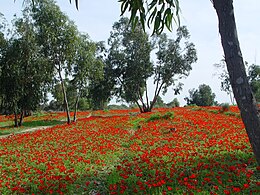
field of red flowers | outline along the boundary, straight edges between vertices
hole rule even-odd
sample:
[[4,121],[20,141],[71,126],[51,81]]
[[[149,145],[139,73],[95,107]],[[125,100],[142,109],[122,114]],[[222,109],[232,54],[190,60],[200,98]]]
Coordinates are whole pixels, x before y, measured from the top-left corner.
[[[89,194],[93,195],[102,194],[256,194],[260,193],[259,167],[257,167],[243,124],[238,114],[238,110],[235,106],[227,113],[219,112],[219,107],[200,108],[196,107],[184,107],[186,108],[158,109],[150,113],[140,114],[132,114],[138,110],[100,111],[93,116],[84,119],[89,113],[83,113],[77,123],[58,125],[44,130],[16,135],[0,139],[0,194]],[[59,117],[58,115],[48,117],[52,118]]]

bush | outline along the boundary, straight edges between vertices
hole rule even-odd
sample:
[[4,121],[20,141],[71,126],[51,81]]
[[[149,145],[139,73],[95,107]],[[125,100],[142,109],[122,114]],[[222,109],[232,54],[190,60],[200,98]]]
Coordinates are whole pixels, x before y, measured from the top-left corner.
[[224,103],[222,104],[221,105],[221,112],[226,112],[230,110],[230,107],[228,103]]
[[161,118],[164,119],[173,119],[174,117],[174,112],[169,112],[165,113]]
[[149,116],[151,117],[144,119],[145,118],[140,118],[136,119],[131,122],[133,125],[133,129],[135,129],[136,130],[141,128],[142,127],[142,123],[147,123],[153,121],[160,120],[164,120],[173,119],[174,117],[174,112],[168,112],[163,115],[162,115],[159,113],[153,114]]
[[158,120],[161,118],[160,114],[156,113],[157,114],[152,114],[148,119],[147,117],[146,122],[148,122]]
[[146,119],[146,123],[147,122],[163,119],[167,119],[165,120],[169,119],[173,119],[174,117],[174,112],[168,112],[163,115],[157,113],[150,116],[150,118]]

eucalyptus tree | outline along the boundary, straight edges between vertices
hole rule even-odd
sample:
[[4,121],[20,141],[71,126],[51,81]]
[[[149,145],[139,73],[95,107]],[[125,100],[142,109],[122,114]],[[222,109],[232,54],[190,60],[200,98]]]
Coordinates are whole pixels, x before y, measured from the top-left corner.
[[220,77],[218,77],[221,81],[221,90],[225,92],[226,92],[229,97],[232,104],[234,105],[235,103],[235,101],[232,89],[230,82],[230,80],[228,72],[226,68],[226,64],[224,59],[219,62],[221,63],[218,63],[214,64],[215,67],[219,69],[222,69],[220,74],[218,76]]
[[[114,73],[117,79],[116,94],[127,102],[130,103],[135,102],[139,107],[141,112],[147,112],[148,108],[143,99],[143,92],[147,89],[146,82],[148,78],[152,76],[153,72],[153,64],[151,63],[150,56],[152,50],[152,46],[147,33],[144,32],[139,24],[134,30],[134,32],[129,24],[128,18],[121,18],[119,22],[115,22],[113,26],[113,30],[110,34],[108,42],[109,47],[108,54],[108,63],[110,63]],[[137,101],[140,100],[142,105]]]
[[[2,54],[1,62],[2,66],[1,87],[4,101],[6,109],[14,111],[15,117],[15,126],[22,126],[23,118],[26,112],[35,110],[45,98],[46,90],[51,78],[47,61],[42,54],[36,40],[36,36],[32,22],[32,21],[28,13],[28,9],[26,7],[23,11],[23,17],[14,19],[14,31],[10,39],[8,40],[7,45]],[[16,115],[20,114],[20,118],[19,123]]]
[[155,44],[158,46],[156,47],[157,53],[156,51],[157,62],[154,67],[154,83],[156,87],[155,90],[153,99],[150,105],[151,109],[152,108],[158,97],[161,91],[165,94],[170,86],[174,86],[174,93],[179,94],[182,88],[183,84],[177,81],[188,76],[190,71],[193,69],[191,65],[197,61],[197,56],[195,46],[192,42],[189,42],[190,35],[188,29],[184,26],[182,26],[177,29],[176,38],[174,39],[169,39],[167,35],[163,33],[163,34],[155,36]]
[[20,75],[20,71],[19,66],[20,68],[19,60],[21,57],[17,51],[19,51],[19,44],[17,40],[10,40],[9,39],[8,44],[2,54],[1,63],[2,67],[1,70],[2,74],[0,78],[1,88],[2,99],[4,104],[5,110],[14,113],[15,118],[14,121],[15,122],[14,126],[18,128],[18,120],[17,116],[18,112],[18,105],[19,97],[21,96],[22,92],[20,86],[19,88]]
[[[143,32],[141,25],[137,26],[133,31],[127,18],[122,18],[120,21],[115,23],[109,40],[110,50],[109,48],[108,60],[111,64],[117,78],[118,84],[116,89],[119,97],[123,98],[126,102],[137,104],[141,112],[148,112],[152,110],[161,92],[165,94],[170,86],[174,86],[175,94],[178,94],[181,89],[182,85],[178,80],[187,76],[192,68],[191,64],[197,61],[197,57],[194,44],[189,42],[189,33],[186,27],[180,27],[177,31],[176,39],[169,39],[165,33],[154,37],[153,41],[149,40],[149,35]],[[154,78],[154,85],[155,83],[154,95],[151,102],[149,101],[147,85],[147,80],[153,76]],[[155,49],[156,63],[152,63],[150,59],[151,53]]]
[[101,59],[97,56],[97,44],[90,40],[89,36],[86,34],[80,34],[79,39],[79,44],[77,50],[76,56],[75,63],[73,66],[72,72],[73,72],[71,83],[74,89],[76,98],[74,106],[74,122],[76,121],[76,117],[78,105],[81,96],[85,96],[85,98],[88,94],[89,87],[90,83],[90,80],[97,79],[101,79],[103,75],[103,63]]
[[63,77],[63,74],[69,74],[72,65],[74,64],[77,47],[79,41],[78,38],[78,33],[77,29],[75,25],[60,9],[53,0],[44,0],[40,1],[36,1],[32,9],[32,16],[34,20],[34,24],[37,30],[38,42],[42,49],[42,52],[49,61],[53,66],[53,71],[57,71],[59,81],[60,81],[62,87],[64,103],[67,116],[67,121],[68,125],[71,122],[68,103],[67,99],[66,90]]
[[96,53],[95,55],[98,63],[103,65],[100,76],[91,76],[89,80],[88,92],[87,96],[90,102],[90,105],[92,109],[97,110],[104,110],[114,93],[114,87],[116,83],[116,79],[115,74],[113,71],[112,66],[109,62],[106,55],[107,54],[107,50],[103,41],[96,43]]
[[[0,13],[0,79],[2,74],[2,72],[1,74],[2,70],[3,63],[1,63],[2,58],[3,56],[3,52],[6,47],[7,43],[7,40],[4,33],[5,32],[6,22],[5,18],[4,18],[3,14]],[[3,97],[2,88],[0,88],[0,114],[3,108],[4,108],[3,103]]]
[[[249,62],[244,62],[247,68],[247,75],[249,83],[250,87],[251,85],[252,91],[253,93],[257,102],[260,102],[260,66],[258,65],[253,64],[249,66],[248,63]],[[219,75],[219,79],[221,80],[221,90],[226,92],[230,97],[231,103],[234,104],[234,98],[232,88],[230,81],[230,78],[228,72],[226,68],[226,64],[225,60],[221,60],[219,64],[213,64],[222,71]]]

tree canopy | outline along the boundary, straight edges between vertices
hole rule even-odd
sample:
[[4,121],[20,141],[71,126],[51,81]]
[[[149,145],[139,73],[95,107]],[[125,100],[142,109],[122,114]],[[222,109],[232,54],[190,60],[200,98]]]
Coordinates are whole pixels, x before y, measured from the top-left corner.
[[214,105],[215,94],[213,93],[209,85],[203,84],[201,85],[200,85],[198,89],[193,89],[189,90],[189,95],[190,95],[189,99],[187,96],[185,99],[187,101],[187,105],[207,106],[211,106]]
[[[117,81],[116,89],[115,91],[118,96],[127,102],[137,104],[141,112],[146,112],[151,111],[157,100],[161,92],[166,93],[169,87],[173,85],[176,95],[181,90],[182,84],[178,83],[178,79],[188,76],[191,69],[192,69],[191,64],[197,61],[197,59],[195,47],[193,43],[189,42],[189,33],[186,27],[182,27],[178,28],[175,39],[171,39],[165,34],[154,36],[150,39],[148,34],[143,31],[140,22],[133,31],[129,23],[129,19],[125,18],[121,18],[120,21],[115,23],[109,39],[108,62]],[[149,101],[147,83],[148,79],[152,77],[155,85],[154,94],[151,101]],[[155,51],[156,58],[156,62],[152,62],[151,57],[152,51]]]

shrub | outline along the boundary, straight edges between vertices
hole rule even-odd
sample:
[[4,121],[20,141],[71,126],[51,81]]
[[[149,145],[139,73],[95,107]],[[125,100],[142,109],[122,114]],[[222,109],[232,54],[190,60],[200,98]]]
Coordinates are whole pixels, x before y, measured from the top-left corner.
[[230,110],[230,107],[228,103],[224,103],[222,104],[221,105],[221,112],[226,112]]
[[173,119],[174,117],[174,112],[169,112],[165,113],[161,118],[164,119]]

